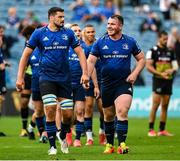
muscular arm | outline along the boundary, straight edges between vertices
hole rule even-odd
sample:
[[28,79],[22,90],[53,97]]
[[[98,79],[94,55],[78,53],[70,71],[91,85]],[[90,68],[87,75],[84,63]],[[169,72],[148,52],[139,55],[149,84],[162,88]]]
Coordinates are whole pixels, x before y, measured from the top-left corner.
[[24,50],[20,60],[19,65],[17,77],[16,87],[20,90],[22,90],[24,84],[23,80],[24,78],[24,74],[28,61],[30,56],[33,51],[34,50],[28,47],[27,46]]
[[136,67],[135,68],[129,76],[128,75],[127,81],[133,84],[134,84],[135,80],[136,82],[137,77],[143,69],[145,65],[145,59],[144,54],[145,53],[141,52],[139,54],[135,56],[136,62],[137,60]]
[[164,79],[168,79],[168,74],[164,72],[163,73],[159,72],[155,69],[153,65],[154,61],[151,59],[147,59],[146,62],[146,67],[149,72],[156,75],[163,77]]
[[91,78],[95,87],[98,87],[97,75],[96,71],[95,67],[91,76]]
[[137,74],[138,76],[139,74],[143,69],[145,66],[145,59],[144,54],[145,53],[141,52],[136,56],[135,57],[135,58],[137,62],[137,64],[133,72]]
[[156,70],[153,65],[154,61],[151,59],[147,59],[146,62],[146,67],[149,72],[153,74],[161,76],[161,73],[157,71]]
[[93,72],[97,59],[97,57],[90,54],[87,60],[88,71],[88,75],[91,76]]
[[100,94],[100,92],[97,78],[96,68],[95,67],[91,76],[94,86],[94,96],[97,98],[95,99],[99,98]]
[[79,83],[84,84],[85,84],[85,85],[88,89],[89,85],[88,84],[89,80],[87,67],[87,63],[85,55],[81,47],[79,46],[74,49],[74,50],[78,56],[79,58],[82,71],[82,73],[81,82]]

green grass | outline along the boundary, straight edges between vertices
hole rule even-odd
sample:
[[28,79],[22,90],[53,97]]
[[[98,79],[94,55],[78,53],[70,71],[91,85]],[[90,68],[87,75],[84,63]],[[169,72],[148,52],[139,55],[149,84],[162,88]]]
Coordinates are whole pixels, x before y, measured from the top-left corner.
[[[121,155],[116,154],[116,153],[108,155],[103,154],[104,147],[99,145],[98,144],[98,120],[96,117],[94,120],[94,131],[96,136],[94,145],[90,147],[85,147],[85,137],[82,138],[83,147],[79,148],[70,147],[70,154],[62,154],[59,147],[59,143],[57,141],[58,148],[58,152],[57,156],[53,158],[48,156],[47,153],[49,146],[48,144],[42,144],[38,143],[38,139],[31,141],[26,138],[19,137],[20,127],[20,118],[14,117],[4,117],[0,119],[0,131],[2,131],[8,136],[4,137],[0,137],[0,160],[48,160],[52,159],[59,160],[180,160],[180,132],[179,119],[168,119],[167,129],[176,135],[172,137],[159,137],[151,138],[147,137],[148,119],[142,119],[129,118],[129,130],[128,135],[127,144],[130,148],[129,154]],[[158,129],[158,124],[155,128]],[[157,124],[160,122],[156,121]],[[117,146],[117,140],[116,143]]]

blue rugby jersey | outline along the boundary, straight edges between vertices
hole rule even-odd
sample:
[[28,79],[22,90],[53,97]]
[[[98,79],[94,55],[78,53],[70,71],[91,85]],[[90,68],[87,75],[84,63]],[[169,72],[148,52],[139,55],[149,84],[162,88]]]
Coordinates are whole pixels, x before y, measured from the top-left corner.
[[4,60],[3,59],[3,54],[1,48],[0,49],[0,64],[2,64]]
[[32,73],[32,78],[38,78],[39,80],[39,64],[41,55],[39,50],[40,49],[36,48],[35,49],[31,55],[29,59],[28,63],[31,67]]
[[126,79],[131,72],[131,67],[130,69],[131,61],[131,55],[135,56],[141,52],[141,49],[140,49],[138,44],[137,43],[133,38],[123,34],[121,38],[118,40],[113,40],[106,34],[95,42],[91,51],[91,54],[95,56],[100,58],[101,62],[101,84],[103,88],[110,88],[119,84],[119,81],[122,80]]
[[39,64],[41,56],[40,52],[38,48],[35,48],[35,49],[31,55],[29,59],[28,64],[31,66],[32,74],[31,90],[35,92],[39,92],[40,91],[39,86],[39,71],[40,67],[39,69]]
[[72,30],[67,28],[60,28],[60,30],[55,32],[53,32],[46,26],[35,30],[31,36],[29,41],[27,45],[27,47],[34,49],[37,47],[39,48],[40,52],[42,55],[40,63],[40,81],[45,80],[50,81],[63,82],[61,83],[67,82],[71,83],[71,77],[69,68],[69,64],[68,55],[69,47],[75,48],[75,47],[79,46],[79,41]]

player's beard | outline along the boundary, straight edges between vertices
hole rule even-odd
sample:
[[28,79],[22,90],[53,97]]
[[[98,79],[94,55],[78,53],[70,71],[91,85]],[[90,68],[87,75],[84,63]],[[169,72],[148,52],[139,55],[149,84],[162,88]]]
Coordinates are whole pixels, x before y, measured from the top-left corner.
[[164,48],[167,47],[167,42],[162,42],[161,44]]
[[[108,30],[107,29],[108,35],[112,36],[116,36],[115,35],[120,33],[120,31],[116,29],[109,28],[108,29]],[[110,29],[112,30],[110,31],[108,31]]]
[[91,42],[91,43],[95,41],[95,37],[94,36],[90,36],[86,39],[90,40],[88,41]]
[[64,27],[64,22],[59,23],[61,24],[54,23],[55,26],[59,29],[63,27]]

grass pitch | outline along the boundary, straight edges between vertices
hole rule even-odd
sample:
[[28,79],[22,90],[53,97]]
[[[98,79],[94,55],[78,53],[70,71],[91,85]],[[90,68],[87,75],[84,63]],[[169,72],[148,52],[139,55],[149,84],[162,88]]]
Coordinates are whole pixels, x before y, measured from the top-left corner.
[[[95,118],[93,123],[94,125],[93,130],[95,134],[94,145],[89,147],[85,146],[86,137],[82,137],[82,142],[83,146],[79,148],[70,147],[70,154],[61,154],[59,143],[57,141],[58,153],[56,157],[51,157],[47,155],[47,151],[49,148],[49,144],[43,144],[38,142],[38,136],[35,141],[28,140],[28,138],[23,138],[19,137],[20,128],[21,124],[20,118],[16,117],[2,117],[0,120],[0,131],[4,132],[8,136],[4,137],[0,137],[0,160],[180,160],[180,123],[179,119],[168,119],[167,129],[176,135],[172,137],[157,137],[151,138],[147,137],[148,125],[148,119],[138,118],[129,118],[129,129],[127,142],[126,142],[130,149],[129,154],[119,155],[115,153],[110,155],[106,154],[103,154],[104,147],[98,144],[98,129],[99,125],[98,118]],[[157,119],[156,124],[156,129],[158,129],[159,122]],[[117,140],[115,144],[117,146]]]

